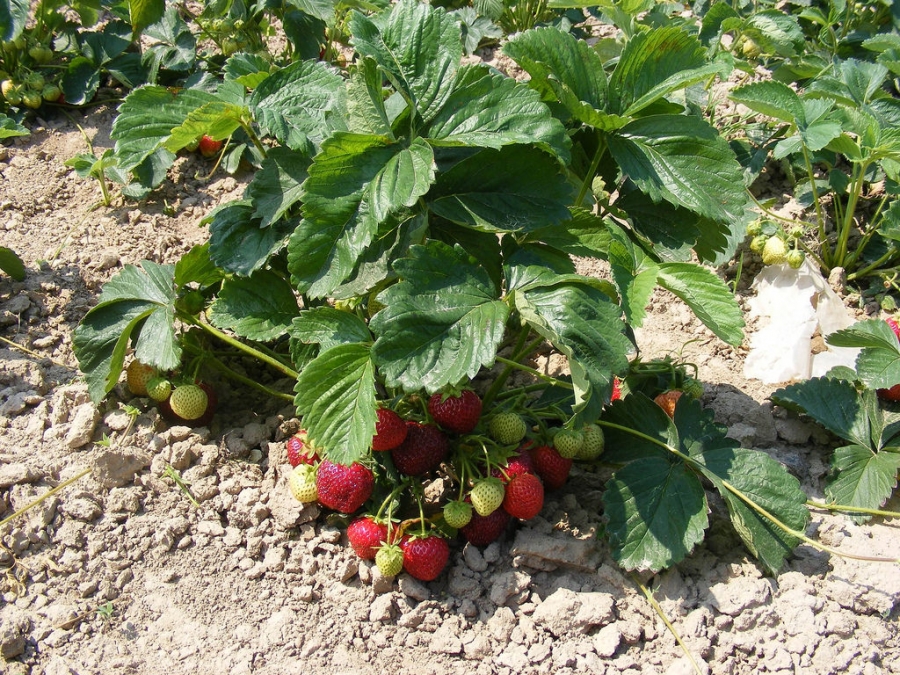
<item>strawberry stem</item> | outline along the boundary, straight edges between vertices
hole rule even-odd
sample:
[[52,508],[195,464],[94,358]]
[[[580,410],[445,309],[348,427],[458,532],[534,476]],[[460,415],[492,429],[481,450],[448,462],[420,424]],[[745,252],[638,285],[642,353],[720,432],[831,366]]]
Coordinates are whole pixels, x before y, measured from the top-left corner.
[[809,507],[823,510],[840,511],[851,513],[858,513],[891,518],[900,518],[900,512],[883,510],[840,504],[831,504],[819,502],[812,500],[808,500],[805,504]]
[[295,379],[299,376],[297,372],[280,361],[261,351],[243,343],[205,321],[187,314],[179,314],[178,318],[188,324],[196,326],[233,347],[249,355],[262,361],[291,379]]

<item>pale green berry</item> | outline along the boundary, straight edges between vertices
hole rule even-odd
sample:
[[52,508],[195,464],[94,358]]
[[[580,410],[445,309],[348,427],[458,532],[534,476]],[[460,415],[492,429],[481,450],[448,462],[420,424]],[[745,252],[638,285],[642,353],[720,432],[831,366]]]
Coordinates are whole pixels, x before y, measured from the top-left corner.
[[577,456],[579,460],[591,460],[595,459],[601,455],[605,448],[605,437],[601,428],[594,424],[587,424],[582,428],[583,442],[581,448]]
[[497,510],[501,505],[505,496],[505,489],[501,480],[494,477],[490,477],[479,480],[474,484],[470,493],[470,497],[472,505],[477,513],[482,516],[487,516]]
[[496,415],[492,418],[489,427],[489,432],[492,438],[502,445],[518,444],[524,437],[527,432],[527,425],[523,419],[518,414],[511,412],[504,412]]
[[766,265],[774,265],[783,264],[786,260],[787,247],[784,241],[779,236],[774,236],[769,238],[766,242],[762,252],[762,262]]
[[318,499],[318,494],[316,484],[316,473],[315,466],[307,464],[300,464],[292,470],[288,477],[288,482],[290,490],[295,499],[304,504],[314,502]]
[[383,576],[387,577],[391,577],[395,576],[401,572],[403,568],[403,553],[399,546],[395,544],[388,544],[379,548],[376,554],[375,561],[376,565]]
[[566,459],[571,459],[578,456],[584,441],[582,432],[570,429],[561,429],[553,436],[553,444],[560,456]]
[[462,501],[449,501],[443,508],[444,521],[451,527],[457,529],[464,527],[471,521],[472,515],[472,505]]

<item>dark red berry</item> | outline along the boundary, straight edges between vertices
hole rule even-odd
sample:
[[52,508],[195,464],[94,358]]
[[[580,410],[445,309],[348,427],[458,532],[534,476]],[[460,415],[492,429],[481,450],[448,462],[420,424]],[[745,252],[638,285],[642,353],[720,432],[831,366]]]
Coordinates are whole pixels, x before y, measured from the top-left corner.
[[428,411],[437,424],[447,430],[462,434],[469,433],[477,426],[482,410],[482,401],[473,390],[464,390],[458,395],[446,395],[439,393],[432,395],[428,403]]
[[374,487],[374,475],[370,469],[359,463],[355,463],[349,466],[334,463],[326,459],[320,463],[316,476],[316,485],[320,503],[329,508],[345,513],[352,513],[361,507],[371,495]]
[[404,474],[412,476],[420,476],[436,468],[445,458],[448,452],[448,442],[446,437],[438,428],[433,425],[410,421],[406,423],[407,429],[406,439],[398,447],[391,450],[391,456],[396,469]]
[[476,546],[485,546],[499,539],[506,529],[512,517],[501,507],[485,517],[473,512],[471,521],[459,531],[470,544]]
[[536,472],[544,482],[547,489],[554,490],[562,487],[567,479],[574,460],[561,457],[556,449],[550,446],[543,445],[533,449],[531,455]]
[[372,441],[372,451],[387,451],[392,450],[400,445],[405,439],[407,435],[407,426],[404,420],[394,411],[386,408],[378,408],[377,413],[376,431]]
[[423,537],[411,537],[407,535],[401,540],[400,545],[403,552],[403,567],[406,572],[415,578],[424,581],[431,581],[438,577],[444,569],[449,559],[450,549],[447,540],[442,537],[434,535]]

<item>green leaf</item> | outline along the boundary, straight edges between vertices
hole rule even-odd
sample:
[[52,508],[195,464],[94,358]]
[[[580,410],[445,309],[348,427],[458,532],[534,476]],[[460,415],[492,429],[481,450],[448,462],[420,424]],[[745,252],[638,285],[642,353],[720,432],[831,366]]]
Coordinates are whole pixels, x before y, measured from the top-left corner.
[[567,206],[572,201],[572,187],[560,171],[558,163],[548,154],[527,146],[514,145],[498,150],[483,150],[459,162],[449,170],[440,174],[434,187],[428,194],[429,206],[434,213],[458,224],[490,232],[515,231],[527,232],[536,228],[557,224],[569,218]]
[[381,293],[379,298],[386,306],[371,319],[370,328],[378,337],[373,349],[373,356],[389,387],[398,386],[409,392],[422,388],[431,394],[446,385],[473,378],[481,367],[492,365],[504,333],[509,307],[498,298],[498,291],[481,265],[461,248],[434,241],[410,248],[409,257],[398,260],[393,266],[401,280]]
[[[614,402],[604,410],[603,421],[611,426],[604,425],[604,432],[606,439],[606,448],[603,459],[613,464],[627,463],[637,459],[650,457],[667,458],[671,454],[667,447],[676,447],[679,443],[678,432],[672,421],[659,405],[642,393],[636,392]],[[639,431],[640,436],[632,432]]]
[[210,226],[210,257],[219,266],[231,273],[246,276],[263,267],[271,255],[283,248],[297,224],[296,221],[281,220],[267,228],[260,228],[260,221],[253,219],[253,208],[248,200],[229,202],[219,207],[209,214],[204,220]]
[[327,23],[332,23],[335,17],[336,3],[332,0],[287,0],[286,4],[295,7],[304,13]]
[[26,136],[30,135],[30,131],[25,127],[0,112],[0,140],[11,137]]
[[253,54],[239,53],[232,56],[226,61],[223,72],[226,81],[233,80],[250,90],[256,89],[262,81],[269,77],[271,63],[261,55]]
[[795,91],[785,84],[772,80],[751,83],[734,89],[729,96],[730,99],[755,111],[793,125],[804,127],[806,123],[806,117],[802,101]]
[[349,465],[361,459],[368,453],[375,430],[375,370],[369,346],[355,343],[339,345],[320,353],[299,375],[295,388],[295,405],[309,435],[316,445],[324,447],[326,457],[333,462]]
[[16,281],[24,281],[26,272],[24,264],[17,254],[9,248],[4,246],[0,246],[0,269]]
[[145,86],[132,91],[125,99],[113,124],[111,138],[116,141],[116,153],[119,158],[119,166],[124,170],[132,170],[159,148],[167,140],[173,129],[182,124],[191,112],[216,99],[215,95],[199,89],[183,89],[176,92],[157,86]]
[[428,122],[443,106],[452,89],[452,82],[463,53],[460,27],[457,21],[442,8],[434,8],[426,3],[403,0],[394,5],[387,16],[377,22],[354,11],[350,17],[351,43],[359,54],[374,59],[387,77],[424,121]]
[[[809,512],[805,505],[807,499],[798,482],[781,464],[762,452],[729,446],[730,439],[724,439],[724,433],[717,447],[705,448],[692,454],[692,458],[701,461],[704,475],[714,484],[726,503],[732,523],[748,550],[773,574],[778,572],[786,558],[800,542],[797,537],[786,532],[747,503],[741,494],[796,532],[803,533],[809,520]],[[700,412],[699,402],[694,401],[687,407],[695,407],[695,413]],[[712,414],[703,410],[704,415]]]
[[708,525],[706,496],[699,480],[682,462],[675,462],[659,457],[644,457],[617,471],[607,483],[603,494],[604,512],[609,520],[607,528],[612,556],[624,569],[658,571],[682,561],[703,538]]
[[784,12],[779,9],[758,11],[747,18],[742,27],[742,33],[756,41],[763,52],[786,58],[794,56],[804,47],[805,36],[795,16]]
[[706,51],[697,38],[674,26],[638,33],[629,40],[609,81],[609,111],[627,117],[633,116],[671,93],[708,79],[722,70],[722,63],[707,62]]
[[298,305],[291,286],[278,274],[265,270],[260,270],[245,278],[238,277],[225,280],[217,297],[210,307],[209,316],[211,323],[221,329],[229,329],[242,337],[261,342],[275,340],[288,332],[294,319],[299,315]]
[[739,345],[743,338],[743,315],[733,295],[724,282],[711,271],[701,266],[690,263],[662,263],[660,267],[658,283],[684,301],[704,324],[719,338],[732,345]]
[[222,140],[231,136],[241,125],[242,120],[247,114],[247,108],[218,100],[209,102],[196,109],[191,111],[180,125],[172,129],[169,136],[162,144],[164,148],[174,153],[198,140],[205,134],[215,140]]
[[61,86],[66,102],[75,105],[81,105],[90,101],[94,96],[99,87],[100,73],[99,68],[88,58],[81,56],[77,56],[69,62],[68,66],[60,81]]
[[602,61],[596,52],[590,48],[586,42],[555,28],[537,28],[514,35],[503,48],[504,53],[511,58],[530,75],[530,85],[542,94],[545,99],[557,99],[574,118],[590,124],[592,116],[606,107],[607,83]]
[[303,183],[308,176],[309,158],[302,154],[284,147],[274,147],[269,150],[265,159],[248,187],[247,194],[254,207],[254,217],[260,219],[260,227],[267,227],[281,218],[288,210],[303,198]]
[[743,185],[743,173],[730,147],[714,128],[699,118],[677,115],[653,115],[633,121],[608,138],[610,152],[622,171],[656,202],[663,199],[710,218],[725,221],[733,221],[742,219],[747,199]]
[[129,264],[104,286],[97,305],[87,313],[73,333],[73,347],[81,369],[86,376],[89,394],[94,402],[99,402],[116,383],[121,372],[129,339],[135,340],[135,357],[142,362],[164,370],[176,369],[180,364],[181,348],[175,336],[174,323],[174,268],[170,265],[161,265],[145,260],[142,264],[143,270]]
[[222,280],[225,276],[222,270],[215,265],[210,258],[209,251],[209,242],[196,245],[178,260],[175,266],[174,277],[174,283],[180,289],[190,283],[195,283],[202,288],[215,284]]
[[173,6],[168,8],[162,20],[148,27],[143,32],[143,36],[152,38],[153,43],[145,48],[143,61],[148,70],[148,82],[155,82],[157,74],[161,69],[179,72],[185,72],[193,69],[196,59],[196,40],[189,27],[179,14],[177,8]]
[[356,133],[394,138],[384,101],[383,79],[375,61],[370,58],[362,58],[351,75],[347,88],[348,129]]
[[844,380],[828,378],[813,378],[809,380],[794,384],[776,391],[770,396],[774,403],[791,410],[805,414],[836,435],[854,444],[868,447],[872,445],[871,427],[868,412],[869,406],[860,395],[852,383]]
[[165,12],[166,6],[165,0],[128,0],[130,19],[136,36],[145,28],[153,24],[162,19]]
[[534,90],[508,77],[492,72],[485,66],[468,65],[460,69],[452,92],[425,132],[429,142],[435,145],[454,145],[496,148],[511,144],[534,144],[554,153],[564,162],[568,161],[570,143],[563,125],[551,116],[549,109]]
[[900,343],[890,327],[882,320],[873,319],[859,322],[850,327],[830,334],[826,339],[829,344],[840,347],[854,347],[862,349],[856,360],[856,369],[860,380],[871,388],[889,388],[900,382]]
[[700,238],[699,217],[696,213],[665,201],[655,202],[648,200],[645,194],[636,189],[627,190],[627,186],[621,192],[614,205],[628,214],[633,229],[644,239],[643,244],[651,248],[653,253],[663,260],[676,261],[691,260],[691,250]]
[[[826,495],[832,503],[869,509],[881,509],[897,485],[897,475],[900,470],[900,453],[888,451],[873,452],[871,448],[859,444],[836,448],[831,464],[837,475],[826,487]],[[859,514],[851,514],[851,518],[861,523],[870,519],[871,515]]]
[[582,412],[586,419],[597,418],[603,403],[601,394],[608,390],[614,373],[627,369],[627,355],[633,347],[623,333],[624,325],[621,319],[621,311],[604,292],[590,284],[565,281],[560,284],[557,275],[547,272],[545,285],[533,281],[525,290],[516,290],[514,297],[516,309],[520,312],[523,321],[548,340],[568,358],[576,394],[576,412]]
[[429,187],[434,171],[430,147],[421,139],[416,139],[407,147],[384,137],[339,132],[326,141],[310,168],[308,180],[304,183],[305,195],[303,209],[304,219],[289,244],[289,269],[299,290],[315,298],[326,296],[351,276],[361,255],[373,240],[379,224],[393,214],[413,205]]
[[318,145],[335,131],[343,130],[346,104],[344,97],[345,90],[343,80],[337,71],[322,62],[310,61],[299,61],[271,75],[259,84],[250,99],[250,108],[263,133],[273,136],[281,143],[295,149],[303,149],[308,142]]
[[372,343],[372,336],[366,323],[355,314],[326,306],[301,311],[298,317],[294,319],[290,332],[292,337],[309,344],[318,344],[323,351],[337,345],[355,343]]
[[20,36],[25,28],[29,17],[30,4],[29,0],[4,0],[0,5],[0,40],[5,41],[10,41]]
[[94,155],[87,153],[82,153],[66,160],[63,165],[74,169],[77,175],[82,178],[89,178],[92,174],[92,170],[97,159]]
[[659,272],[659,267],[628,239],[627,235],[620,231],[622,236],[616,236],[610,244],[609,257],[613,277],[619,290],[622,308],[627,322],[634,327],[641,327],[645,313],[645,309],[656,286]]

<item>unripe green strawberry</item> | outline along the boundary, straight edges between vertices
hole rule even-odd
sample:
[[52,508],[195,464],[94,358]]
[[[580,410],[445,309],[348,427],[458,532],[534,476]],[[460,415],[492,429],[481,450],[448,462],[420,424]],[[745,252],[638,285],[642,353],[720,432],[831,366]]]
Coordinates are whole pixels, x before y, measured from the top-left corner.
[[472,515],[472,508],[471,504],[461,501],[450,501],[443,507],[443,514],[445,522],[451,527],[457,529],[464,527],[471,521]]
[[479,515],[486,516],[492,513],[501,506],[505,495],[505,489],[501,479],[490,477],[477,481],[473,486],[470,492],[470,499],[475,510]]
[[561,457],[568,459],[578,456],[584,441],[583,434],[579,431],[568,429],[561,429],[553,436],[553,445]]
[[0,85],[0,90],[4,97],[8,98],[9,94],[14,91],[16,87],[16,83],[11,79],[4,79]]
[[189,421],[200,418],[206,411],[208,403],[208,397],[206,393],[200,386],[192,384],[177,386],[172,393],[169,402],[172,412],[182,418]]
[[579,460],[591,460],[595,459],[602,454],[605,448],[605,437],[601,428],[594,424],[587,424],[582,428],[583,442],[581,448],[577,456]]
[[751,250],[756,253],[762,253],[763,250],[769,238],[763,234],[759,234],[761,235],[754,236],[749,246]]
[[786,258],[787,248],[785,243],[779,236],[774,236],[767,239],[762,252],[762,262],[766,265],[776,265],[786,262]]
[[786,260],[789,266],[793,269],[799,269],[803,264],[805,260],[805,254],[802,250],[794,249],[787,253]]
[[759,236],[762,232],[763,227],[761,222],[757,220],[749,224],[746,231],[748,236],[754,237]]
[[41,91],[46,83],[44,77],[40,73],[32,72],[26,77],[24,82],[27,88],[36,91]]
[[288,478],[289,487],[294,498],[300,502],[305,504],[317,501],[318,497],[318,493],[316,485],[316,473],[315,466],[307,464],[300,464],[292,470]]
[[48,46],[38,44],[31,47],[28,52],[31,58],[39,65],[47,65],[53,58],[53,51]]
[[53,83],[49,83],[44,86],[41,92],[41,95],[44,100],[48,102],[57,102],[63,94],[59,86]]
[[396,544],[388,544],[379,548],[375,557],[375,562],[382,575],[386,577],[391,577],[395,576],[401,572],[403,568],[403,550]]
[[704,393],[704,388],[702,383],[694,378],[687,377],[684,381],[682,389],[687,395],[694,399],[700,399]]
[[524,437],[527,432],[527,426],[525,422],[518,414],[511,412],[504,412],[498,414],[492,418],[489,427],[489,432],[492,438],[502,445],[518,444]]
[[152,399],[158,402],[164,401],[169,398],[172,391],[171,383],[164,377],[157,376],[152,378],[147,382],[146,389],[147,395]]
[[26,90],[22,94],[21,101],[27,107],[36,110],[43,104],[43,99],[39,91]]

